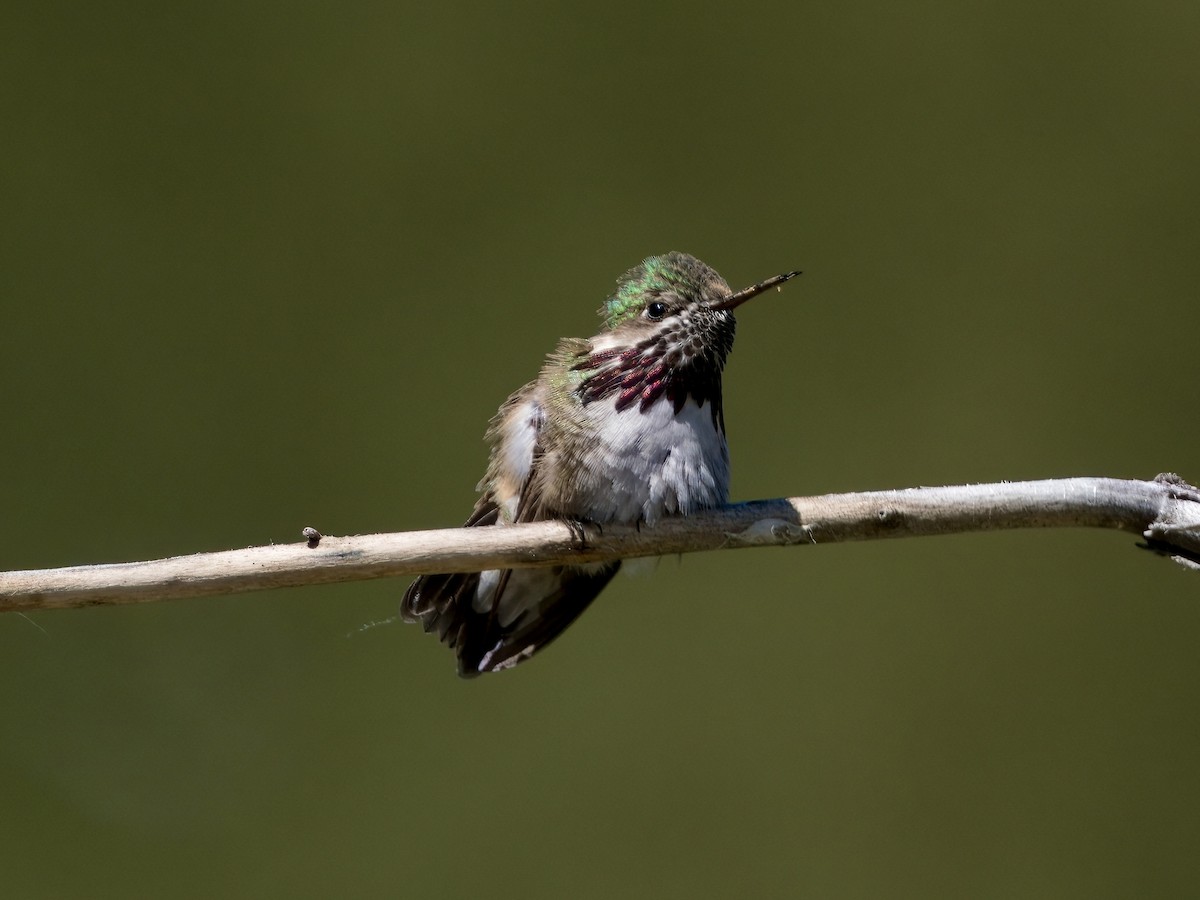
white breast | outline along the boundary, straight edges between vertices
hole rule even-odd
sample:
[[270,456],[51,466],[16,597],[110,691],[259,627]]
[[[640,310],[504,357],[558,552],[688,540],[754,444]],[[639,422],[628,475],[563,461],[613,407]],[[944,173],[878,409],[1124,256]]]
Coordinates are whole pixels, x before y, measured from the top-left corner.
[[583,472],[577,473],[580,495],[576,499],[591,521],[632,523],[639,520],[652,524],[664,515],[687,514],[724,504],[728,497],[729,461],[725,438],[714,426],[711,405],[698,406],[691,398],[677,415],[671,403],[663,399],[643,413],[634,407],[618,412],[614,409],[615,397],[588,404],[584,412],[591,420],[590,431],[596,438],[581,459]]

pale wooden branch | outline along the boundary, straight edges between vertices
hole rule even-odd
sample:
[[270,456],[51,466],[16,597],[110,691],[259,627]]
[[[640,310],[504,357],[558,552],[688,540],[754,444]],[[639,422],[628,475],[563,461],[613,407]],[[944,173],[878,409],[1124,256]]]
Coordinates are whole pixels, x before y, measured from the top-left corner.
[[846,541],[1038,527],[1098,527],[1127,531],[1145,538],[1144,546],[1200,571],[1200,490],[1167,473],[1149,482],[1090,477],[773,499],[733,505],[702,514],[664,520],[652,528],[587,526],[582,544],[577,530],[561,522],[327,538],[305,528],[307,542],[191,555],[151,561],[0,573],[0,612],[144,602],[385,577],[509,567],[528,567],[767,545],[813,545]]

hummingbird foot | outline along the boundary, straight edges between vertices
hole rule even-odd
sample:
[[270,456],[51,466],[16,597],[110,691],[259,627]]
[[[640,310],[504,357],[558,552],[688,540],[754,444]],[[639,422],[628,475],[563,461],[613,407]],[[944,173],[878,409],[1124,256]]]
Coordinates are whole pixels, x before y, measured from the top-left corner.
[[600,523],[583,518],[574,517],[562,520],[571,532],[571,536],[577,550],[582,551],[588,549],[588,530],[592,528],[597,536],[603,535],[603,528]]

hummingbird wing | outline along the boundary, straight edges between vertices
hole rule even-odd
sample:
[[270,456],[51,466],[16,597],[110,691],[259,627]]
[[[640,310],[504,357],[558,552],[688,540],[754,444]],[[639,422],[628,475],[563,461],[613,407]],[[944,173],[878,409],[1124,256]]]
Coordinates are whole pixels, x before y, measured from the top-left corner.
[[[621,563],[617,562],[577,567],[559,567],[421,576],[407,589],[400,609],[404,621],[421,623],[427,633],[433,632],[457,652],[459,675],[467,677],[511,667],[533,655],[571,624],[610,581]],[[541,499],[539,468],[543,454],[540,436],[547,420],[537,381],[511,396],[498,412],[489,432],[494,447],[488,475],[480,486],[486,488],[464,528],[533,521],[555,517],[545,512]]]
[[[453,573],[448,574],[419,576],[407,589],[401,603],[401,616],[405,622],[422,624],[426,633],[436,632],[439,639],[454,646],[458,629],[456,622],[460,617],[458,610],[470,607],[482,573]],[[494,525],[498,521],[499,507],[489,495],[484,495],[478,502],[470,518],[464,523],[464,527]]]

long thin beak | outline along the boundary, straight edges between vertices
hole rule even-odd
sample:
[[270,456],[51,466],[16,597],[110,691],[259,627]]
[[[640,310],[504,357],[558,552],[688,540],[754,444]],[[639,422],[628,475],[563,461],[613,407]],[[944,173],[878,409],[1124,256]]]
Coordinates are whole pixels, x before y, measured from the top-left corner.
[[798,271],[793,271],[772,277],[741,290],[718,302],[708,305],[711,310],[731,310],[748,300],[772,287],[776,287],[802,273]]

